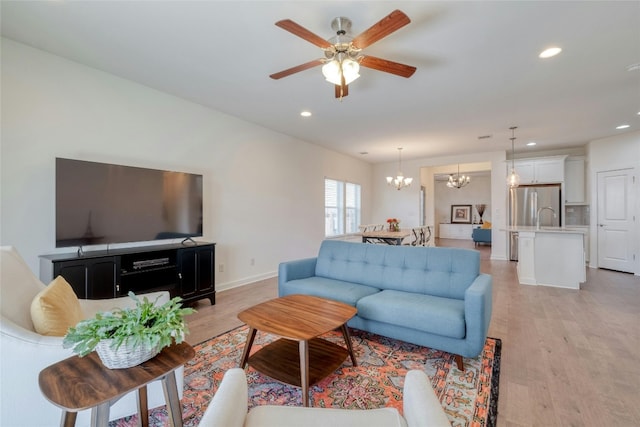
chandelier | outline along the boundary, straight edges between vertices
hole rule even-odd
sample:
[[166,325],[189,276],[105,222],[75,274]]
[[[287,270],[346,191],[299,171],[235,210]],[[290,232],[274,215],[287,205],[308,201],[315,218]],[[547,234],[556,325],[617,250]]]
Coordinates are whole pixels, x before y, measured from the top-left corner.
[[413,180],[413,178],[408,177],[404,177],[404,176],[401,170],[401,152],[402,148],[400,146],[398,149],[399,155],[399,159],[398,164],[399,162],[398,172],[396,177],[392,177],[390,176],[386,177],[387,184],[393,186],[398,190],[402,189],[404,187],[410,186]]
[[470,183],[470,176],[466,175],[460,175],[459,165],[458,163],[457,171],[457,175],[450,174],[447,183],[447,187],[459,189],[465,186]]
[[515,139],[514,133],[516,128],[518,127],[514,126],[509,128],[512,132],[512,137],[510,138],[512,147],[511,160],[511,172],[507,179],[507,183],[510,188],[514,188],[518,187],[520,182],[520,176],[516,173],[514,163],[514,143]]

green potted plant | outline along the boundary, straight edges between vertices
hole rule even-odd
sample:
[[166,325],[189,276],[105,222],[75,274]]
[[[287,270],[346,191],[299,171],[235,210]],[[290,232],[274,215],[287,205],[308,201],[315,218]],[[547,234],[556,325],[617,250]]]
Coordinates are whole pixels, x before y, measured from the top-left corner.
[[81,357],[90,353],[95,349],[103,363],[106,367],[112,369],[132,367],[152,358],[164,348],[175,342],[180,343],[188,332],[188,328],[183,316],[194,312],[193,308],[182,308],[181,297],[176,297],[161,305],[157,305],[145,297],[141,299],[132,292],[128,295],[137,302],[134,308],[117,308],[110,312],[99,313],[93,318],[84,320],[69,329],[63,340],[63,348],[72,348],[74,353]]

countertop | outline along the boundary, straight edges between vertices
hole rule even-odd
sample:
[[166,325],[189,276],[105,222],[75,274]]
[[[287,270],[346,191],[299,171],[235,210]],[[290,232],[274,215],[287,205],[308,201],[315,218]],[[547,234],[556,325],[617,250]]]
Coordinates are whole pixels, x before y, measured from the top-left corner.
[[506,231],[511,232],[525,232],[548,233],[561,233],[584,234],[588,234],[588,228],[579,226],[558,227],[546,226],[542,226],[538,229],[534,226],[510,226],[505,229]]

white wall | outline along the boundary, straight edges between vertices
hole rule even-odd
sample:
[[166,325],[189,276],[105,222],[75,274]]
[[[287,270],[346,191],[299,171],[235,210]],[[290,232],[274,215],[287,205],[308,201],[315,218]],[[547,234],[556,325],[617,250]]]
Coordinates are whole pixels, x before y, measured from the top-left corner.
[[590,267],[598,267],[597,216],[597,173],[601,172],[620,169],[633,169],[635,174],[635,203],[634,210],[636,220],[634,234],[636,260],[635,267],[635,274],[640,275],[640,181],[639,177],[640,167],[640,132],[627,132],[617,136],[591,141],[588,145],[588,174],[590,182],[589,190],[592,207],[590,211],[591,215],[590,222]]
[[2,38],[1,66],[2,100],[0,215],[0,243],[16,247],[37,276],[39,268],[38,255],[69,250],[55,250],[55,204],[54,158],[63,157],[204,174],[204,240],[217,242],[216,263],[224,265],[224,273],[215,272],[218,290],[275,275],[278,262],[315,255],[324,236],[324,176],[362,184],[363,210],[368,211],[371,205],[371,165],[366,163],[272,131],[187,101]]

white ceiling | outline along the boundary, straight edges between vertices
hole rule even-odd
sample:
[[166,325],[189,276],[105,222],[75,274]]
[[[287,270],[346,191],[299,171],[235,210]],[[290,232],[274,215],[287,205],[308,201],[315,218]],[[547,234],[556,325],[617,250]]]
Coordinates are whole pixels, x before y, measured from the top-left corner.
[[[510,149],[510,126],[517,125],[516,153],[525,151],[524,143],[535,139],[537,151],[581,146],[591,140],[640,129],[640,71],[627,71],[630,65],[640,63],[640,1],[423,1],[64,1],[1,1],[2,36],[224,112],[277,131],[371,162],[396,161],[398,147],[404,147],[403,159]],[[325,39],[335,35],[329,24],[335,16],[351,18],[355,36],[397,8],[406,13],[413,22],[366,49],[364,53],[418,67],[410,79],[362,68],[360,78],[350,85],[350,95],[341,101],[334,99],[333,86],[324,80],[318,67],[278,80],[271,80],[268,75],[323,56],[319,48],[273,25],[276,21],[289,18]],[[537,53],[554,44],[564,49],[556,58],[540,60]],[[298,115],[304,108],[314,115],[305,119]],[[614,129],[623,122],[632,126],[626,131]]]

